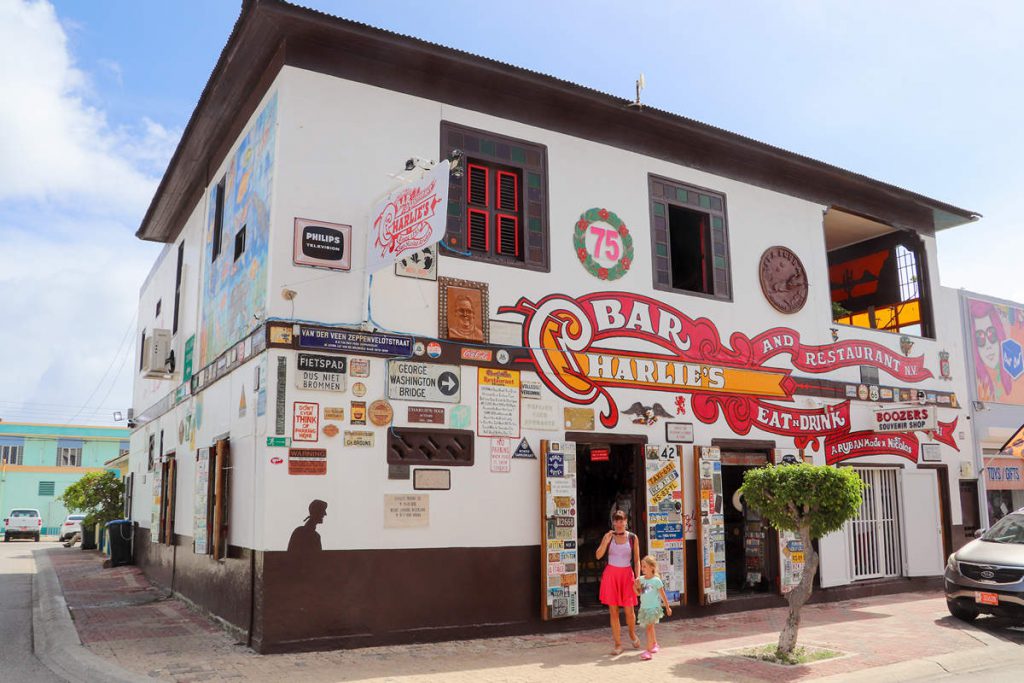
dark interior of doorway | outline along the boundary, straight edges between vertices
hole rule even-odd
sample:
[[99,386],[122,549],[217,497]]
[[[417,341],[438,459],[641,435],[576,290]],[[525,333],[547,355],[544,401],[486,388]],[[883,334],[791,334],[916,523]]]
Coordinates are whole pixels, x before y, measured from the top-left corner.
[[[595,560],[595,553],[605,533],[611,529],[611,515],[616,508],[623,509],[629,516],[628,527],[638,536],[641,557],[646,553],[644,474],[641,443],[617,444],[577,443],[578,576],[580,612],[604,609],[599,600],[600,577],[605,565],[605,559]],[[592,461],[592,453],[594,449],[608,450],[608,461]]]
[[740,501],[740,510],[735,504],[737,490],[742,486],[744,473],[764,464],[722,464],[723,510],[726,535],[726,567],[727,589],[729,597],[773,592],[777,590],[778,560],[778,548],[777,533],[754,511]]

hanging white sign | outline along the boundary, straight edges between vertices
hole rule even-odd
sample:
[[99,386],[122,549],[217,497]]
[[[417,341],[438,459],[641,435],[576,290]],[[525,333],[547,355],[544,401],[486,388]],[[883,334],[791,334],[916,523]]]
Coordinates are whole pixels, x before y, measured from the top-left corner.
[[366,273],[372,273],[403,258],[439,241],[444,235],[446,228],[450,163],[446,159],[436,165],[420,179],[404,185],[390,193],[373,207],[370,217],[366,249]]

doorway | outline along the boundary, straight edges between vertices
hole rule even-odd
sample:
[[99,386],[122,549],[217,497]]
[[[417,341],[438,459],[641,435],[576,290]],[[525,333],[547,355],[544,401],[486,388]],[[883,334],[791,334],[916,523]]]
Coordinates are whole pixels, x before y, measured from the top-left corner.
[[596,560],[595,555],[605,533],[611,529],[611,516],[616,509],[622,509],[628,516],[628,529],[637,535],[641,557],[647,552],[646,523],[645,476],[643,457],[643,443],[584,443],[577,441],[577,528],[579,604],[581,611],[604,609],[599,600],[599,584],[606,560]]
[[725,526],[727,592],[730,597],[775,592],[777,588],[778,570],[778,533],[755,511],[745,504],[739,493],[745,472],[766,466],[769,453],[761,451],[748,451],[736,452],[722,450],[722,510]]
[[847,522],[853,580],[894,577],[900,575],[902,566],[898,490],[899,468],[867,467],[852,467],[867,486],[857,516]]

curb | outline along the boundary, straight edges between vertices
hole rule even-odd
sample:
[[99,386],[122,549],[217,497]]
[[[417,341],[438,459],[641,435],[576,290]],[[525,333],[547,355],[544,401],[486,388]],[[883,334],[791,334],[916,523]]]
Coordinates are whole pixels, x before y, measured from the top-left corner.
[[56,675],[71,683],[93,683],[97,681],[116,683],[135,683],[141,679],[89,651],[81,642],[70,615],[58,578],[49,557],[52,549],[33,551],[36,569],[33,579],[33,605],[32,628],[33,649],[37,658]]
[[971,635],[985,635],[978,640],[992,640],[984,646],[945,654],[925,657],[893,664],[825,677],[817,680],[851,683],[883,683],[942,679],[969,673],[978,673],[996,669],[1001,671],[1024,670],[1024,647],[1003,641],[990,635],[980,632]]

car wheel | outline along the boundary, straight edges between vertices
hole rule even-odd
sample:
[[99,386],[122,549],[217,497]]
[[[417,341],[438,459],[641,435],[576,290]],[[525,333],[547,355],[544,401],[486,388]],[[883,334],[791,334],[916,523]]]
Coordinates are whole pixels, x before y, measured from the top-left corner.
[[979,612],[975,609],[962,605],[957,602],[947,600],[947,606],[948,610],[952,616],[966,622],[971,622],[979,616]]

